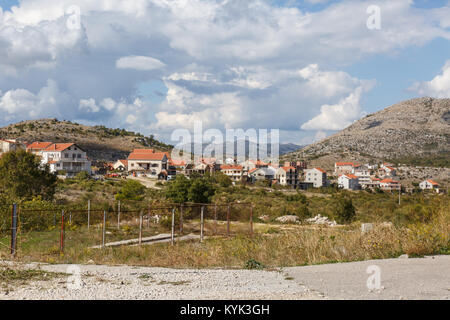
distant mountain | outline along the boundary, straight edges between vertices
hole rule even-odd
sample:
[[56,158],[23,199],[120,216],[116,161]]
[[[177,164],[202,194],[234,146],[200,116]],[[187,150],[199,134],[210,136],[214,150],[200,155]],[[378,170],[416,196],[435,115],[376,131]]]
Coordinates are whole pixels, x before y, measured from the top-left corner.
[[0,138],[16,139],[29,142],[38,141],[61,142],[75,142],[86,151],[89,157],[93,159],[110,161],[122,158],[126,158],[131,151],[135,148],[154,148],[158,150],[167,151],[173,148],[151,137],[146,137],[141,134],[120,129],[112,129],[101,126],[88,126],[68,121],[59,121],[56,119],[42,119],[40,120],[25,121],[0,128]]
[[291,159],[306,159],[315,160],[323,158],[348,160],[355,159],[367,159],[388,160],[408,164],[436,166],[450,166],[450,99],[417,98],[398,103],[374,114],[369,115],[336,134],[285,156]]
[[[279,150],[279,154],[283,155],[293,151],[298,150],[302,148],[302,146],[290,143],[284,144],[269,144],[266,146],[261,146],[257,143],[251,142],[248,140],[236,140],[233,142],[224,142],[222,145],[223,155],[231,155],[235,158],[237,156],[238,142],[244,142],[245,148],[245,156],[248,157],[252,148],[256,148],[257,152],[259,156],[263,153],[270,155],[271,150],[277,146]],[[208,151],[206,148],[212,144],[206,143],[202,144],[196,143],[191,143],[191,144],[187,146],[195,155],[195,150],[201,150],[196,154],[203,154]],[[217,157],[213,151],[211,154],[212,157]],[[211,145],[215,147],[220,147],[220,145]]]

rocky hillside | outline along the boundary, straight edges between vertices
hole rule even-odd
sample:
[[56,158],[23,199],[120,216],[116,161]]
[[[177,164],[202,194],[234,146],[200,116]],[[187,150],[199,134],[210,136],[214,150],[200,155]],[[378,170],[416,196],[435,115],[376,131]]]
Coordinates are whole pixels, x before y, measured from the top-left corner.
[[401,102],[376,113],[369,115],[336,134],[288,155],[292,159],[304,158],[312,160],[328,159],[333,160],[337,159],[348,160],[389,160],[395,162],[427,166],[450,166],[450,99],[419,98]]
[[140,148],[149,147],[165,151],[169,150],[171,147],[154,139],[152,136],[146,137],[138,133],[127,131],[123,129],[110,129],[103,126],[87,126],[68,121],[59,121],[56,119],[43,119],[41,120],[25,121],[15,124],[10,125],[0,129],[0,138],[16,139],[29,142],[38,141],[65,142],[74,142],[87,151],[89,157],[98,160],[106,160],[110,161],[126,157],[133,148]]

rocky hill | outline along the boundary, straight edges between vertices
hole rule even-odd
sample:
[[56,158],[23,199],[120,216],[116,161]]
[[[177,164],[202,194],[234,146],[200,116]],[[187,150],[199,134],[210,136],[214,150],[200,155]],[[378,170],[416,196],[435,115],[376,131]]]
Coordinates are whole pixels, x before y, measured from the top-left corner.
[[120,129],[112,129],[101,126],[88,126],[68,121],[59,121],[56,119],[42,119],[40,120],[25,121],[0,128],[0,138],[16,139],[29,142],[38,141],[65,142],[75,142],[82,148],[87,151],[88,156],[93,159],[110,161],[126,157],[130,151],[135,148],[140,148],[149,147],[164,151],[168,150],[172,147],[156,140],[152,136],[146,137],[141,134]]
[[398,163],[426,166],[450,167],[450,99],[417,98],[396,104],[376,113],[369,115],[336,134],[288,155],[290,159],[304,158],[317,162],[328,160],[332,162],[338,159],[345,160],[386,160]]

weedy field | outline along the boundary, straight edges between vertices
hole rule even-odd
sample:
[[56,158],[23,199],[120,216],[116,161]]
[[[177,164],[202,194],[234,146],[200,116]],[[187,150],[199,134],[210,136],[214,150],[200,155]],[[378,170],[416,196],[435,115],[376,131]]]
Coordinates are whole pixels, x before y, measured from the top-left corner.
[[[71,193],[71,200],[60,196],[53,202],[36,199],[22,203],[21,207],[46,209],[45,215],[41,212],[22,214],[19,227],[16,260],[55,263],[73,263],[120,264],[180,268],[270,268],[397,257],[403,254],[418,257],[433,254],[450,254],[450,197],[446,195],[420,194],[404,195],[398,204],[398,194],[358,192],[348,192],[331,188],[311,191],[307,193],[284,189],[272,190],[266,188],[239,186],[218,187],[209,201],[217,204],[236,203],[253,203],[253,236],[250,235],[250,224],[248,208],[233,207],[231,211],[230,232],[228,237],[224,210],[220,211],[217,223],[213,218],[211,209],[205,210],[204,229],[205,240],[201,243],[199,239],[164,243],[121,246],[96,249],[91,247],[102,244],[102,209],[108,212],[105,229],[106,242],[139,238],[139,217],[137,208],[145,211],[148,207],[167,204],[172,200],[165,198],[164,190],[146,190],[139,201],[122,200],[123,215],[119,228],[117,224],[117,202],[114,197],[123,187],[123,181],[111,182],[84,181],[80,183],[65,181],[59,188],[60,192]],[[170,212],[161,212],[161,221],[147,220],[143,221],[142,238],[171,232]],[[8,207],[1,214],[0,259],[10,260],[10,231],[11,213]],[[193,234],[198,235],[202,232],[198,208],[184,211],[183,235]],[[337,221],[340,225],[333,227],[308,224],[305,220],[318,214]],[[63,251],[60,247],[61,227],[61,207],[66,209],[66,219],[71,207],[75,210],[70,222],[66,220]],[[88,230],[86,213],[75,213],[76,209],[86,208],[87,199],[96,199]],[[281,224],[275,220],[283,215],[295,215],[301,222],[293,224]],[[373,231],[362,234],[361,223],[374,223]],[[174,226],[177,236],[180,231],[180,218],[177,211]],[[127,217],[126,210],[134,213]]]

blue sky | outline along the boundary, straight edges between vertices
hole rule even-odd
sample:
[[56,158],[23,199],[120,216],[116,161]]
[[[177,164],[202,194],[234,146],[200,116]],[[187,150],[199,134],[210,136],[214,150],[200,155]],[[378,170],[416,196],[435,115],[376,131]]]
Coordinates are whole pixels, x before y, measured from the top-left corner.
[[[182,6],[173,1],[149,0],[136,2],[113,0],[108,2],[79,0],[74,12],[73,1],[27,0],[18,1],[0,0],[3,13],[0,18],[0,109],[5,115],[0,121],[0,125],[28,119],[54,117],[86,123],[126,128],[155,136],[167,142],[175,129],[191,129],[195,121],[202,121],[205,129],[250,128],[280,129],[281,141],[302,144],[310,143],[342,129],[367,114],[378,111],[399,101],[421,96],[450,97],[450,3],[445,0],[373,0],[252,0],[244,1],[199,0],[187,2]],[[366,25],[369,14],[365,11],[370,4],[380,7],[381,26],[380,30],[369,30]],[[77,21],[77,7],[80,13],[78,28],[68,25]],[[14,4],[19,9],[13,13],[9,11]]]

